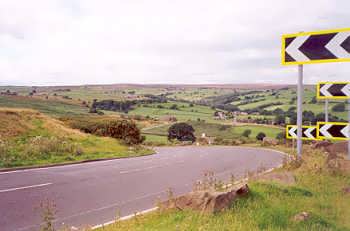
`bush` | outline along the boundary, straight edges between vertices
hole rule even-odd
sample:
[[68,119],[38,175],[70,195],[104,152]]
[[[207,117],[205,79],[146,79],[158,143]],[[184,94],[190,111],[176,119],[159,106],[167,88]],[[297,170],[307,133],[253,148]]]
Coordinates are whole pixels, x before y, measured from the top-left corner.
[[283,140],[287,137],[285,137],[285,133],[283,132],[281,132],[277,134],[276,137],[277,140]]
[[105,136],[123,140],[127,144],[138,144],[142,143],[144,139],[141,135],[141,131],[137,127],[135,123],[127,120],[104,120],[96,122],[88,120],[80,119],[82,120],[77,119],[68,123],[72,128],[78,129],[84,132],[100,136]]
[[174,105],[171,105],[170,109],[173,110],[179,110],[178,105],[176,104],[172,104]]
[[256,139],[261,141],[265,138],[263,137],[266,137],[266,134],[262,132],[259,132],[256,137]]
[[194,135],[194,131],[195,131],[191,125],[181,122],[183,123],[176,123],[171,126],[168,130],[168,139],[171,140],[176,139],[180,141],[191,141],[192,143],[195,142],[196,138]]
[[250,133],[251,135],[251,130],[249,129],[248,129],[244,130],[244,132],[242,134],[242,136],[247,137],[249,137]]
[[344,112],[345,110],[345,103],[339,103],[335,105],[334,105],[332,109],[332,111],[337,112]]

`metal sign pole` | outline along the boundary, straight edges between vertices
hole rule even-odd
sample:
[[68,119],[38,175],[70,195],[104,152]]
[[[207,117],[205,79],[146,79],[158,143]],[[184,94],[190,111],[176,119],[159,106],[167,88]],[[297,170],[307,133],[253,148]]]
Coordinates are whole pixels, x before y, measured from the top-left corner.
[[329,122],[328,117],[328,99],[325,99],[325,122]]
[[[350,124],[350,99],[348,99],[348,121]],[[348,158],[350,161],[350,138],[348,141]],[[348,133],[349,133],[350,133],[350,129],[349,128]],[[349,136],[350,134],[348,134]]]
[[298,66],[298,77],[297,96],[297,153],[298,157],[301,157],[302,151],[302,113],[303,93],[303,66],[304,65],[300,64]]

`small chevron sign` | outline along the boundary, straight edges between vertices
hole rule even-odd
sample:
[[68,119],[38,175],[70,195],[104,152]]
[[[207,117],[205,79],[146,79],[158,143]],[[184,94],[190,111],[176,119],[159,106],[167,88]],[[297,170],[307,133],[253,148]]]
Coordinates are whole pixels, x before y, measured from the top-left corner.
[[319,82],[317,86],[317,98],[320,99],[350,99],[350,82]]
[[[302,140],[318,140],[317,133],[317,126],[302,126]],[[286,138],[289,139],[297,139],[297,125],[287,125],[286,130]]]
[[324,139],[343,140],[350,140],[350,123],[336,122],[318,122],[317,125],[318,129],[318,133],[317,137],[320,139]]
[[300,32],[302,33],[283,35],[282,38],[282,64],[286,65],[299,64],[319,63],[332,62],[337,62],[350,61],[350,28],[345,28],[347,29],[332,30],[313,32]]

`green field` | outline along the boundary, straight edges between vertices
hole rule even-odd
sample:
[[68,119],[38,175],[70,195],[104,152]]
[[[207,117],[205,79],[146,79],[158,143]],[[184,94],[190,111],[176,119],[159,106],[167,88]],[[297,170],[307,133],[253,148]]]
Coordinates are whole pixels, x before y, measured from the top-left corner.
[[[275,91],[273,96],[271,91],[262,91],[258,93],[249,94],[244,96],[252,97],[253,95],[254,97],[253,100],[259,100],[259,102],[253,102],[238,106],[240,110],[254,109],[254,108],[271,103],[281,102],[281,105],[275,105],[269,106],[264,108],[265,110],[272,111],[278,108],[280,108],[286,112],[290,107],[296,107],[296,101],[294,101],[292,105],[291,99],[296,97],[296,91],[293,87],[293,89],[284,89]],[[304,90],[303,101],[303,112],[308,110],[312,111],[316,114],[324,112],[324,101],[320,100],[317,100],[317,103],[311,103],[312,98],[316,96],[315,89],[309,87]],[[329,107],[328,112],[333,115],[343,119],[347,119],[347,112],[334,112],[331,110],[334,105],[340,102],[344,102],[341,100],[339,101],[329,101]],[[241,103],[245,102],[244,97],[241,97],[241,100],[237,101],[234,101],[230,104],[237,105]],[[257,98],[254,96],[263,96]]]
[[[188,123],[191,124],[195,130],[196,137],[201,137],[202,133],[206,133],[206,136],[215,137],[225,139],[233,139],[242,137],[242,133],[247,129],[251,130],[251,134],[250,134],[249,138],[254,139],[259,132],[265,132],[266,136],[271,138],[275,138],[277,134],[284,131],[282,128],[265,126],[261,125],[245,125],[239,126],[223,125],[207,123],[199,122],[192,122]],[[170,125],[166,125],[162,126],[156,127],[152,129],[148,129],[145,133],[149,134],[166,135]]]
[[[139,107],[137,107],[129,112],[130,115],[137,115],[148,116],[153,118],[157,118],[161,120],[169,116],[175,116],[178,121],[198,120],[196,119],[204,120],[208,122],[218,122],[214,120],[214,112],[216,111],[210,108],[211,107],[195,105],[192,107],[189,106],[191,105],[187,103],[171,102],[167,102],[169,103],[155,104],[142,105]],[[175,104],[178,106],[178,110],[174,110],[169,108]],[[158,108],[159,104],[160,105],[165,108]]]

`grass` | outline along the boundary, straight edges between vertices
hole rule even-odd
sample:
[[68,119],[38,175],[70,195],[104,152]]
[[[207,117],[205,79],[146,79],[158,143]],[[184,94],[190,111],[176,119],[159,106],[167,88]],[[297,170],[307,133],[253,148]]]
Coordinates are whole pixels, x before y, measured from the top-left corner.
[[[312,230],[316,231],[325,230],[336,230],[343,231],[350,230],[350,197],[345,195],[341,192],[342,188],[350,184],[350,176],[343,174],[334,174],[325,167],[325,157],[320,150],[315,150],[305,146],[304,153],[304,162],[300,168],[293,170],[297,180],[296,185],[290,186],[274,183],[253,181],[249,182],[251,192],[248,197],[240,199],[232,204],[230,208],[220,213],[211,215],[201,214],[197,212],[188,210],[180,211],[155,212],[144,215],[140,215],[129,220],[118,222],[100,229],[104,231],[135,230],[134,231],[172,230],[176,231],[181,230],[215,230],[219,231],[224,230],[241,230],[245,231],[266,230],[276,231],[281,230]],[[293,216],[304,211],[310,213],[310,219],[303,221],[294,221]]]
[[53,119],[34,110],[1,108],[0,109],[0,168],[9,167],[26,166],[43,165],[59,163],[68,163],[86,160],[106,158],[117,158],[137,156],[151,154],[151,150],[139,147],[130,147],[115,139],[107,137],[100,137],[84,133],[67,127],[60,121]]
[[[199,118],[208,122],[218,122],[213,118],[215,110],[211,109],[210,107],[204,106],[195,105],[192,107],[187,103],[171,102],[166,103],[158,104],[153,104],[147,105],[147,107],[143,106],[137,107],[129,112],[129,114],[134,115],[138,115],[149,116],[153,118],[157,118],[161,120],[168,116],[175,116],[178,121],[196,120]],[[178,110],[169,109],[174,104],[178,105]],[[164,108],[158,108],[159,104]]]
[[15,108],[25,108],[37,110],[48,115],[56,117],[74,115],[84,115],[88,114],[88,108],[73,104],[66,103],[58,101],[48,100],[28,97],[22,96],[0,96],[0,107]]
[[[232,139],[241,137],[243,132],[248,129],[250,129],[252,134],[248,137],[255,140],[256,135],[260,132],[265,132],[266,136],[271,138],[275,138],[278,133],[283,132],[283,130],[277,127],[272,127],[261,125],[245,125],[239,126],[223,125],[210,123],[200,122],[189,122],[194,128],[196,137],[200,137],[203,132],[208,136],[226,139]],[[163,135],[167,135],[167,131],[170,125],[163,125],[165,126],[160,126],[150,129],[148,129],[146,133],[149,134]]]
[[145,138],[146,138],[144,143],[147,145],[158,146],[167,145],[171,145],[172,143],[168,141],[168,140],[167,136],[155,135],[149,134],[145,134]]

